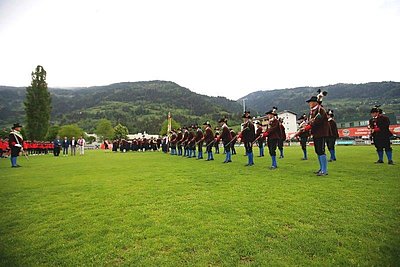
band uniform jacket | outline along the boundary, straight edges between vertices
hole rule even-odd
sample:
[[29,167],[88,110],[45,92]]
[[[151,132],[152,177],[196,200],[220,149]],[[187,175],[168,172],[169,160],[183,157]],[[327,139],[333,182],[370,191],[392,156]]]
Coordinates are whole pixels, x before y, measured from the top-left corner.
[[[258,138],[259,143],[263,143],[265,141],[265,137],[263,137],[263,128],[261,127],[257,127],[256,134],[256,138]],[[260,136],[262,137],[259,137]]]
[[310,118],[309,122],[311,126],[311,133],[313,136],[313,138],[317,138],[328,137],[329,135],[329,126],[327,114],[325,110],[322,106],[318,105],[310,111]]
[[195,139],[195,140],[198,144],[199,142],[203,137],[204,135],[202,130],[201,129],[197,129]]
[[[371,129],[375,129],[372,135],[374,139],[376,139],[380,140],[389,138],[393,135],[392,134],[389,129],[390,121],[388,117],[380,114],[377,117],[370,120],[370,127]],[[376,129],[378,128],[379,130]]]
[[253,123],[250,120],[243,124],[242,137],[242,142],[246,143],[250,143],[254,141],[255,139],[255,128]]
[[268,139],[280,139],[281,137],[281,130],[279,121],[275,118],[274,118],[270,120],[269,123],[267,131],[268,133]]
[[339,136],[336,122],[333,118],[329,118],[328,120],[329,126],[329,137],[331,137],[338,138]]
[[176,133],[172,133],[170,139],[171,146],[172,145],[176,145],[177,141],[177,137]]
[[189,130],[188,139],[189,144],[188,142],[189,145],[193,145],[195,141],[193,140],[195,136],[194,132],[193,131],[192,129],[190,132]]
[[222,131],[220,135],[220,139],[225,143],[223,144],[229,143],[232,139],[230,131],[227,125],[225,124],[221,127]]
[[[22,135],[18,132],[14,131],[11,131],[9,135],[9,140],[8,140],[10,149],[11,148],[23,148],[23,146],[24,144]],[[19,144],[20,146],[17,145]]]
[[178,146],[181,142],[181,138],[182,140],[183,135],[181,131],[178,131],[177,136],[177,140]]
[[204,137],[204,141],[205,141],[207,145],[214,140],[214,135],[212,129],[210,127],[206,127]]
[[182,137],[181,142],[183,145],[186,145],[186,143],[188,139],[189,134],[188,130],[185,130]]
[[280,139],[285,140],[286,140],[286,135],[285,128],[283,124],[284,123],[279,122],[280,130],[280,135],[281,135]]

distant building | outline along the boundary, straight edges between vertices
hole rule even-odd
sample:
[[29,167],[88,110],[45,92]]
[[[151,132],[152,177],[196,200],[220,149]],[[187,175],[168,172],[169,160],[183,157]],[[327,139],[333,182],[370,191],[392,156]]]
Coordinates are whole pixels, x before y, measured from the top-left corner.
[[278,116],[279,118],[283,118],[283,123],[287,137],[297,132],[297,114],[293,112],[288,110],[284,110],[284,111],[278,113]]
[[[297,114],[291,111],[287,110],[282,110],[284,111],[278,112],[278,116],[279,118],[283,118],[283,125],[285,128],[285,130],[287,138],[289,138],[294,135],[297,131]],[[268,125],[268,120],[266,116],[261,116],[261,117],[254,118],[254,120],[259,120],[264,128]]]

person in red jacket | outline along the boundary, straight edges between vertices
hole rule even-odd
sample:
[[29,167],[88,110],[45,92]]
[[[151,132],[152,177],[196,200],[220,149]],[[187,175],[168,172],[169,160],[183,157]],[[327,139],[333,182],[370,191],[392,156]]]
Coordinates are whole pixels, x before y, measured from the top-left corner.
[[309,100],[305,101],[309,104],[310,109],[310,113],[308,125],[305,127],[305,131],[311,130],[314,142],[314,148],[319,160],[320,169],[315,172],[318,176],[328,175],[327,158],[325,152],[325,145],[326,139],[329,135],[329,126],[327,114],[325,110],[321,105],[323,96],[325,96],[327,92],[319,92],[318,96],[312,96]]
[[267,117],[269,121],[268,125],[268,129],[264,132],[263,137],[268,137],[267,142],[269,153],[271,157],[272,163],[270,169],[273,170],[277,168],[276,154],[276,150],[278,142],[281,137],[281,131],[279,122],[276,111],[278,109],[275,107],[267,112],[266,113]]
[[0,139],[0,157],[2,158],[6,155],[8,148],[8,141],[4,140],[1,137]]
[[336,161],[335,146],[336,139],[339,137],[336,121],[334,119],[334,115],[333,110],[328,109],[328,114],[327,112],[328,117],[329,129],[329,135],[327,139],[326,140],[326,144],[328,149],[330,153],[330,158],[329,162],[331,162]]
[[371,114],[372,118],[370,121],[369,126],[377,152],[378,156],[378,161],[375,163],[383,163],[383,151],[385,150],[389,165],[394,165],[392,158],[392,150],[390,140],[392,134],[389,129],[390,121],[388,117],[382,114],[383,113],[379,106],[375,106],[375,107],[371,109]]

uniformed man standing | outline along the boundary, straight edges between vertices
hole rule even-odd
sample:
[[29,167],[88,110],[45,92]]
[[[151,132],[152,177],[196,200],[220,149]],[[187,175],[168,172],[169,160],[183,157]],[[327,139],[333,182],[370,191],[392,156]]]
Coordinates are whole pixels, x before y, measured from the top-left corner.
[[326,95],[326,92],[319,92],[318,96],[312,96],[309,100],[305,101],[309,104],[310,110],[309,122],[305,128],[305,131],[311,130],[311,133],[313,137],[315,151],[318,157],[320,168],[317,172],[314,172],[319,176],[329,175],[328,174],[327,158],[325,152],[325,145],[326,139],[329,134],[329,126],[327,114],[325,110],[321,105],[323,96]]
[[214,139],[214,135],[212,130],[211,125],[209,121],[206,122],[202,124],[205,128],[203,139],[205,141],[207,156],[207,161],[214,160],[212,150],[213,145],[215,141]]
[[382,114],[383,113],[379,106],[375,106],[375,107],[371,109],[371,116],[372,118],[369,125],[378,156],[378,161],[375,163],[384,163],[383,158],[383,151],[384,149],[388,160],[388,164],[394,165],[392,158],[392,150],[390,140],[392,134],[389,129],[390,121],[388,117]]
[[195,138],[195,133],[196,127],[195,125],[191,125],[189,129],[188,142],[189,155],[188,158],[196,157]]
[[284,158],[284,153],[283,151],[284,147],[284,143],[286,139],[286,135],[285,128],[283,124],[283,118],[279,118],[278,121],[279,121],[280,133],[280,138],[279,138],[277,146],[280,152],[280,157],[278,158]]
[[328,149],[330,153],[330,158],[329,162],[336,161],[335,146],[336,139],[339,137],[336,121],[334,119],[334,115],[333,110],[331,110],[329,109],[327,113],[328,117],[329,129],[329,135],[326,141],[326,144]]
[[[217,140],[221,139],[220,138],[220,130],[217,126],[215,129],[215,134],[214,138]],[[215,141],[214,144],[215,150],[215,154],[219,154],[220,153],[219,148],[219,142]]]
[[177,145],[178,156],[182,156],[182,136],[183,138],[182,129],[180,128],[178,128],[177,135],[177,142],[176,147]]
[[264,146],[265,138],[263,136],[263,129],[262,125],[260,121],[257,121],[256,124],[257,129],[256,130],[256,138],[258,143],[259,151],[259,157],[264,157]]
[[171,130],[170,133],[170,143],[169,141],[171,150],[170,153],[172,155],[177,155],[176,148],[177,140],[177,136],[175,132],[175,130]]
[[232,162],[231,155],[230,147],[230,143],[232,139],[229,128],[228,129],[227,123],[227,119],[225,118],[221,118],[219,121],[221,129],[221,133],[219,137],[217,139],[217,143],[219,143],[219,141],[221,138],[226,152],[226,157],[224,162],[222,163],[227,163]]
[[22,127],[23,126],[18,123],[17,123],[13,125],[12,130],[9,135],[9,146],[11,150],[11,167],[14,168],[21,167],[21,166],[17,164],[17,156],[18,158],[20,152],[23,151],[23,144],[24,146],[23,137],[21,133],[20,132]]
[[189,155],[189,152],[187,144],[188,142],[188,138],[189,134],[188,129],[185,125],[182,129],[183,129],[183,132],[181,141],[180,141],[183,147],[184,151],[185,152],[181,155],[185,157]]
[[235,146],[237,140],[237,136],[235,131],[232,129],[230,129],[231,136],[233,140],[232,139],[231,146],[231,153],[232,155],[236,155],[236,151]]
[[197,124],[197,129],[195,139],[196,143],[198,147],[198,155],[197,159],[203,159],[203,149],[202,151],[203,145],[203,137],[204,135],[202,130],[200,126],[198,125]]
[[309,131],[305,131],[304,129],[308,122],[308,118],[306,114],[303,114],[299,119],[298,117],[299,129],[299,130],[296,136],[299,139],[303,153],[303,157],[302,160],[308,160],[307,153],[307,145],[308,139],[310,135]]
[[241,139],[244,144],[246,152],[246,154],[248,158],[248,163],[244,166],[250,166],[254,165],[254,160],[252,148],[253,141],[255,140],[255,129],[254,125],[251,120],[250,112],[245,112],[242,117],[244,119],[243,128],[241,134]]
[[276,151],[277,146],[278,142],[281,137],[281,131],[279,122],[277,118],[276,108],[275,107],[267,112],[266,113],[268,121],[268,128],[263,134],[263,138],[268,137],[267,142],[269,153],[270,154],[272,163],[270,169],[273,170],[277,168]]

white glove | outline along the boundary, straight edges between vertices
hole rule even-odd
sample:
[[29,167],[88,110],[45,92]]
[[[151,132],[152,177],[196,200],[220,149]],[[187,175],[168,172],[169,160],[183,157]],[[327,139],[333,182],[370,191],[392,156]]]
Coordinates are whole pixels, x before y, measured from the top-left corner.
[[13,146],[17,147],[21,147],[19,148],[23,147],[19,144],[16,144]]

